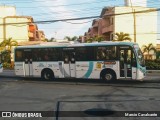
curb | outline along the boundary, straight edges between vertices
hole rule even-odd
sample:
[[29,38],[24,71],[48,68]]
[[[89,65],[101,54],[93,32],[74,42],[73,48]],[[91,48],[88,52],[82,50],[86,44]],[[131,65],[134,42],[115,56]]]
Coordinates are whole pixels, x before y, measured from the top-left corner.
[[147,70],[147,73],[160,73],[160,70]]

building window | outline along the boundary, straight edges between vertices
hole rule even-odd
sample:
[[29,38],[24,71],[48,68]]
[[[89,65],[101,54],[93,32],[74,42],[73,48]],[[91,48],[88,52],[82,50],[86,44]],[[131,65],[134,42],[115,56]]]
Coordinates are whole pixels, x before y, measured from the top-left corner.
[[112,16],[110,19],[110,24],[113,25],[114,23],[114,18]]
[[113,32],[110,36],[110,41],[114,40],[114,35]]

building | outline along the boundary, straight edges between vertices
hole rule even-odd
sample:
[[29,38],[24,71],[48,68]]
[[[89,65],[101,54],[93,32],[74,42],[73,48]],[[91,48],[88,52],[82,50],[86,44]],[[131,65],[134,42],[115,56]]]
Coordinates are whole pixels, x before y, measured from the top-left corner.
[[[107,7],[103,8],[100,15],[100,19],[97,19],[93,21],[92,26],[88,32],[89,33],[85,33],[85,35],[90,34],[91,37],[94,37],[95,35],[102,36],[106,39],[104,40],[112,41],[114,38],[115,33],[123,32],[126,33],[130,34],[130,38],[132,39],[132,42],[137,42],[141,48],[144,45],[149,45],[147,44],[152,43],[155,47],[157,43],[157,15],[157,9],[153,8],[144,7],[145,5],[146,7],[146,0],[139,2],[135,0],[132,0],[133,2],[132,6],[130,6],[130,2],[127,0],[125,0],[125,5],[127,6],[117,7]],[[141,3],[145,3],[144,4],[142,7],[141,4]],[[140,3],[140,4],[136,4],[139,3]]]
[[0,6],[0,11],[4,11],[2,12],[0,12],[0,18],[3,18],[7,16],[15,16],[16,14],[16,8],[13,6]]
[[147,7],[147,0],[125,0],[125,6],[138,6]]
[[16,11],[15,7],[9,6],[1,6],[0,8],[3,12],[0,13],[0,31],[3,31],[1,32],[0,33],[0,42],[9,38],[11,38],[19,43],[20,42],[33,41],[37,41],[42,40],[46,37],[45,36],[43,31],[39,31],[37,26],[34,22],[33,17],[29,16],[16,16]]

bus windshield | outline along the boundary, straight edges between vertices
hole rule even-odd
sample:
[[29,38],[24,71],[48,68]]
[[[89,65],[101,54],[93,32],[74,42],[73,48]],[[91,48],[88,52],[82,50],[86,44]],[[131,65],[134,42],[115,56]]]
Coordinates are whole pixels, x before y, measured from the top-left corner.
[[136,45],[134,46],[135,50],[136,50],[138,63],[142,66],[145,66],[145,62],[142,51],[141,50],[138,45]]

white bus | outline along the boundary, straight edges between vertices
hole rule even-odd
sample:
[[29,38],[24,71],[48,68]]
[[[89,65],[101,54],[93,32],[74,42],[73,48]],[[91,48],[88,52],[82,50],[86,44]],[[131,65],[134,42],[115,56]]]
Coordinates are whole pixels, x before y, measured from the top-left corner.
[[130,42],[102,42],[98,43],[85,43],[65,45],[43,46],[42,45],[36,46],[20,46],[15,48],[14,61],[15,59],[15,74],[20,76],[29,77],[40,77],[46,80],[50,80],[56,78],[85,78],[102,79],[108,81],[119,79],[142,80],[146,74],[146,70],[142,53],[138,45],[138,44]]
[[4,72],[3,71],[2,58],[1,53],[0,55],[0,73]]

